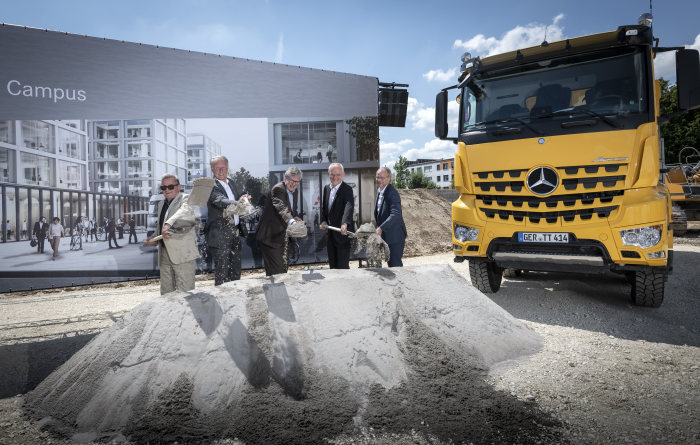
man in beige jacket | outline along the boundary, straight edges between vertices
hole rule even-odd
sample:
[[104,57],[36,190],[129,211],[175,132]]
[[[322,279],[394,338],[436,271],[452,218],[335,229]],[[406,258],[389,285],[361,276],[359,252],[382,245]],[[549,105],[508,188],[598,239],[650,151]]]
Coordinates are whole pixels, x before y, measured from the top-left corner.
[[175,291],[187,291],[195,289],[195,274],[196,260],[199,256],[196,241],[194,211],[187,201],[188,195],[180,192],[181,186],[177,177],[171,174],[164,174],[161,180],[161,189],[165,199],[159,202],[157,215],[159,216],[156,234],[163,235],[159,241],[152,241],[150,237],[144,243],[148,245],[158,245],[158,260],[161,284],[160,289],[161,295]]

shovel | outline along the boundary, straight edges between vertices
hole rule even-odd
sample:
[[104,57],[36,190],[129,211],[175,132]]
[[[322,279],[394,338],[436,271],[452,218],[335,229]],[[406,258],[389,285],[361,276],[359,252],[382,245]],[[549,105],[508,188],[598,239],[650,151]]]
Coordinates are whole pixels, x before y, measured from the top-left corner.
[[[340,228],[328,225],[327,228],[328,229],[338,232],[342,232]],[[354,237],[356,237],[355,233],[350,231],[347,231],[347,235]]]

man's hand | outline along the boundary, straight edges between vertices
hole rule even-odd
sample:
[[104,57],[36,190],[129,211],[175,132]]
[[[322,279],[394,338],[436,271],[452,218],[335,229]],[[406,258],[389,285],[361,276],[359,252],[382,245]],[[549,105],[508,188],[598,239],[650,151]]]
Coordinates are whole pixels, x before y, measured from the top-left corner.
[[168,239],[172,237],[172,235],[168,232],[171,227],[171,225],[167,223],[166,222],[163,226],[162,232],[161,233],[164,239]]
[[381,228],[379,226],[376,230],[376,234],[380,236],[381,236],[383,232]]
[[151,241],[151,238],[153,237],[148,237],[148,238],[144,240],[144,244],[150,246],[155,246],[158,244],[155,242]]
[[344,223],[340,226],[341,231],[341,235],[347,235],[347,225],[348,224]]
[[326,230],[328,225],[326,221],[325,221],[321,222],[321,223],[319,227],[322,230]]

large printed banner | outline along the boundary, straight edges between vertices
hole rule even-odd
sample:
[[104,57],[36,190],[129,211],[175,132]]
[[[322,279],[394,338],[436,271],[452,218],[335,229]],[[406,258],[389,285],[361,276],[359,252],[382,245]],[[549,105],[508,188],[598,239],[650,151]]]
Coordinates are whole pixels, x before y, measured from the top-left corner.
[[[365,146],[350,135],[353,122],[377,119],[377,78],[327,71],[7,25],[0,28],[0,222],[0,292],[78,285],[158,276],[156,249],[143,246],[143,239],[154,231],[161,175],[175,173],[186,190],[197,177],[210,176],[209,159],[221,153],[230,159],[230,173],[261,207],[266,192],[290,165],[298,166],[304,173],[298,208],[309,228],[309,236],[296,242],[290,259],[291,263],[325,262],[325,233],[319,229],[319,202],[323,186],[328,183],[327,169],[331,162],[342,162],[356,197],[356,222],[369,221],[374,193],[373,177],[378,164],[378,148]],[[254,237],[258,222],[255,214],[246,221],[250,233],[242,239],[243,268],[262,267],[262,260]],[[55,260],[49,242],[37,243],[36,228],[43,217],[48,224],[57,217],[64,230]],[[197,209],[201,258],[196,267],[205,272],[212,266],[202,231],[207,216],[205,207]]]

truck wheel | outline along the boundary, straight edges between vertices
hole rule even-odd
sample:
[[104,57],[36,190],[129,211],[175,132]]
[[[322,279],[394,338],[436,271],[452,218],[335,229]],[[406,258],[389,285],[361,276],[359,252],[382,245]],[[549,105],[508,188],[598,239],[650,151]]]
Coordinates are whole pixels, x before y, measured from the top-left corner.
[[663,301],[666,277],[667,275],[666,271],[658,270],[653,270],[649,271],[635,271],[635,280],[631,287],[631,295],[632,303],[638,306],[659,308]]
[[497,267],[495,263],[490,261],[485,261],[469,260],[469,269],[472,285],[482,292],[485,293],[494,293],[499,290],[502,280],[502,269]]
[[672,207],[672,212],[673,222],[671,223],[671,227],[673,230],[675,236],[684,236],[687,231],[687,216],[686,211],[679,205],[673,202]]
[[503,277],[512,278],[521,276],[523,271],[519,269],[507,268],[506,267],[503,271]]

